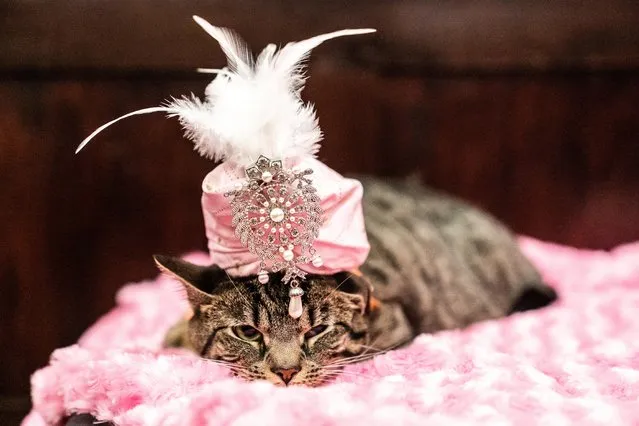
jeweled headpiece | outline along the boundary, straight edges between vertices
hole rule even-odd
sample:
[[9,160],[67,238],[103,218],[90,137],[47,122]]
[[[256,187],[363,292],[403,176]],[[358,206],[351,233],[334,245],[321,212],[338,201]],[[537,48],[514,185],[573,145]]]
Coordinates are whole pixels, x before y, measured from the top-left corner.
[[194,96],[174,99],[162,106],[143,109],[122,116],[100,127],[79,145],[76,154],[98,133],[121,119],[140,114],[163,112],[178,118],[185,131],[185,136],[194,142],[196,150],[202,155],[222,163],[207,175],[203,183],[202,205],[211,261],[224,269],[233,277],[257,274],[260,284],[269,283],[269,272],[283,272],[282,282],[290,286],[289,315],[299,319],[303,310],[301,298],[304,293],[299,285],[307,273],[326,274],[356,269],[365,261],[369,250],[361,207],[362,187],[358,181],[344,178],[315,158],[322,136],[313,106],[303,102],[300,95],[305,82],[304,63],[312,49],[330,38],[375,32],[371,29],[343,30],[287,44],[279,50],[270,43],[256,59],[241,38],[231,30],[213,26],[195,15],[194,20],[219,43],[228,60],[228,66],[222,69],[199,69],[217,74],[216,78],[206,87],[204,101]]

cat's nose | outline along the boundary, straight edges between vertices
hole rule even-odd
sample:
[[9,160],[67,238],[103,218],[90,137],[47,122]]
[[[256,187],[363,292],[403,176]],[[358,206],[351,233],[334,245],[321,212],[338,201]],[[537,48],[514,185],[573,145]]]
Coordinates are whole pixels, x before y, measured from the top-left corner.
[[287,385],[300,370],[299,368],[290,368],[286,369],[278,369],[273,372],[278,375],[286,385]]

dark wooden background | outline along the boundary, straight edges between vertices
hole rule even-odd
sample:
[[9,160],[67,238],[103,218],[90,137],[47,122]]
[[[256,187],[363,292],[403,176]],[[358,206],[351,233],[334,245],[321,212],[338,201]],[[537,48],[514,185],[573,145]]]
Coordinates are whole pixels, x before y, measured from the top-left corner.
[[269,42],[286,42],[345,27],[377,27],[379,34],[332,41],[316,50],[305,96],[316,103],[326,138],[320,157],[340,172],[360,172],[391,176],[417,174],[427,183],[478,203],[508,223],[517,232],[569,245],[605,249],[639,237],[639,2],[632,0],[556,2],[480,0],[476,1],[352,0],[262,2],[257,0],[181,1],[31,1],[0,2],[0,316],[0,417],[28,409],[29,373],[46,363],[52,349],[71,344],[92,321],[112,307],[115,291],[124,283],[155,276],[150,254],[158,252],[176,254],[205,247],[199,200],[201,179],[214,165],[194,155],[191,144],[182,139],[178,124],[159,115],[133,118],[106,131],[77,157],[72,154],[77,144],[100,124],[134,109],[156,105],[169,96],[202,92],[209,78],[192,72],[195,67],[218,67],[223,63],[219,48],[189,17],[196,12],[215,24],[234,27],[257,49]]

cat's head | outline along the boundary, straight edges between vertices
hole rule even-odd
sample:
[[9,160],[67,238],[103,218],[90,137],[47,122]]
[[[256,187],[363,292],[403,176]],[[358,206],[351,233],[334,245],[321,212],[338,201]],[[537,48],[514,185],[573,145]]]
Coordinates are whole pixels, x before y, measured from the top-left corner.
[[232,279],[218,266],[198,266],[176,258],[155,255],[155,260],[161,270],[179,280],[183,285],[194,313],[188,325],[188,338],[192,346],[203,357],[227,363],[235,374],[249,380],[264,379],[279,385],[299,384],[317,386],[329,380],[339,372],[340,360],[362,353],[368,342],[368,320],[370,289],[365,280],[349,273],[340,273],[328,276],[309,275],[300,286],[305,291],[302,297],[304,312],[298,320],[288,314],[289,286],[281,283],[281,275],[272,273],[268,284],[260,284],[255,276]]

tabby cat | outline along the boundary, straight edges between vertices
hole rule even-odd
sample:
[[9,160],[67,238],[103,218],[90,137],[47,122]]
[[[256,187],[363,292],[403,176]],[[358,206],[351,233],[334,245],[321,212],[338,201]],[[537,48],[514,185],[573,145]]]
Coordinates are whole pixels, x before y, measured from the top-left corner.
[[335,377],[346,363],[366,358],[371,354],[408,343],[418,334],[463,327],[478,321],[499,318],[516,311],[544,307],[556,298],[554,291],[543,283],[539,274],[520,251],[511,233],[492,217],[459,201],[437,193],[411,182],[385,182],[364,178],[364,213],[371,250],[367,261],[359,271],[347,271],[330,276],[309,276],[303,285],[304,313],[300,319],[292,319],[288,313],[288,286],[276,284],[282,277],[274,274],[267,285],[260,284],[255,276],[232,279],[218,266],[201,267],[176,258],[155,256],[158,267],[183,282],[194,316],[172,327],[167,336],[166,345],[185,347],[204,357],[228,366],[237,376],[248,379],[265,379],[279,385],[320,385]]

